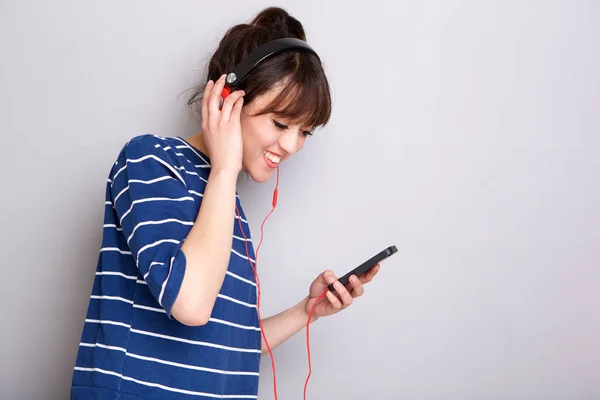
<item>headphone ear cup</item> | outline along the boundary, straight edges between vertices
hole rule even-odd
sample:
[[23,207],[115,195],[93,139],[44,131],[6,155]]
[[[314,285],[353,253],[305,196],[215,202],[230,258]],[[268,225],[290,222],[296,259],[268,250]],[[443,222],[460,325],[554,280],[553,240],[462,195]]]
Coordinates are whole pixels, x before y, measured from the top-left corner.
[[222,91],[221,97],[224,99],[230,95],[231,93],[232,92],[230,87],[225,85]]
[[231,93],[231,88],[227,86],[225,86],[222,91],[220,101],[219,109],[221,109],[224,101]]

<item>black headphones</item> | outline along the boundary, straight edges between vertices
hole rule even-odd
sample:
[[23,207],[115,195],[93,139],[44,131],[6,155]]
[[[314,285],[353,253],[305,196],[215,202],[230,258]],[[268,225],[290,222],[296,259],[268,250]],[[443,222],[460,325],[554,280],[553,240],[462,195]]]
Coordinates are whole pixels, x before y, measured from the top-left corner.
[[303,40],[295,38],[281,38],[269,42],[259,47],[253,51],[232,70],[226,77],[226,83],[221,96],[224,99],[231,94],[262,61],[274,55],[287,51],[294,50],[310,52],[320,59],[316,51]]

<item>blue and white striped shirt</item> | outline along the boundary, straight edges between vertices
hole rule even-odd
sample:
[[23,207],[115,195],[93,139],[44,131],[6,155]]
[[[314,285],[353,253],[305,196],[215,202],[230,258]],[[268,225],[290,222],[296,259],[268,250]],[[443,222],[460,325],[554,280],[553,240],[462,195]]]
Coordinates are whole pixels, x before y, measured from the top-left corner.
[[209,322],[205,326],[193,327],[184,325],[171,317],[171,310],[180,288],[186,267],[186,259],[180,248],[196,219],[210,171],[210,159],[179,137],[166,138],[154,135],[142,135],[132,139],[124,146],[110,172],[106,187],[105,211],[103,237],[92,292],[73,374],[71,399],[167,400],[227,398],[232,399],[257,399],[261,343],[261,334],[257,311],[257,289],[253,270],[246,256],[246,244],[252,263],[255,257],[248,224],[238,197],[236,197],[244,234],[240,230],[239,218],[233,215],[234,227],[229,265]]

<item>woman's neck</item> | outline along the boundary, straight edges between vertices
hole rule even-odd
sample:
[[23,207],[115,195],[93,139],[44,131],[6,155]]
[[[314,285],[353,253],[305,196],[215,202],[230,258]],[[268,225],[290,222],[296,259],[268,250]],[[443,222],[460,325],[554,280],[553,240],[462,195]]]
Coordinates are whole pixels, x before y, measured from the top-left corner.
[[204,140],[202,131],[200,131],[187,139],[188,143],[205,154],[210,158],[210,154]]

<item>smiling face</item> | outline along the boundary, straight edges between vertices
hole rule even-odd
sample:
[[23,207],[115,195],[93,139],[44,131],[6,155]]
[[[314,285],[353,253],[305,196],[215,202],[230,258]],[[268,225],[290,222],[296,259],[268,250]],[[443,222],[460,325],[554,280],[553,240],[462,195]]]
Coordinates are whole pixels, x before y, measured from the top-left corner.
[[[330,119],[332,107],[332,101],[328,79],[319,56],[309,51],[294,51],[290,49],[264,59],[246,76],[239,81],[235,89],[244,91],[244,105],[240,116],[243,144],[242,164],[245,171],[257,182],[267,182],[280,164],[303,148],[307,137],[318,127],[324,127]],[[262,28],[255,30],[255,25],[238,25],[236,29],[229,31],[211,58],[206,79],[216,81],[225,73],[232,71],[255,48],[284,37],[306,40],[302,27],[299,23],[291,32],[283,32],[277,29],[271,29],[272,22],[265,22],[267,30]],[[187,104],[202,104],[199,100],[204,98],[204,91],[202,87],[193,93]],[[201,151],[206,149],[201,133],[197,139],[190,139]]]
[[[243,141],[243,164],[244,168],[256,182],[264,182],[269,179],[279,164],[302,149],[306,139],[312,132],[313,126],[303,125],[277,113],[270,112],[258,114],[282,92],[284,86],[280,85],[253,99],[251,103],[242,108],[241,121]],[[301,115],[296,119],[302,119]],[[296,97],[292,95],[290,99]]]

